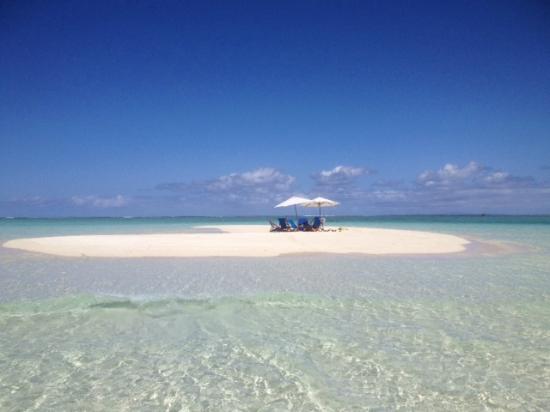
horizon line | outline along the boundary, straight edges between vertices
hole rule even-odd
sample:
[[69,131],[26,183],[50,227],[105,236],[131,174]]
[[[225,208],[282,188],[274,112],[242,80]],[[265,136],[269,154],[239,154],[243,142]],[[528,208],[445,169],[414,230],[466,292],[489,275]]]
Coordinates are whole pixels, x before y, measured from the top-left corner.
[[[219,219],[224,218],[269,218],[284,215],[282,214],[258,214],[256,215],[147,215],[125,216],[115,215],[111,216],[107,215],[87,216],[17,216],[2,216],[0,219],[5,220],[30,219],[124,219],[148,219],[171,218],[175,219],[180,218],[215,218]],[[410,217],[550,217],[550,213],[546,214],[504,213],[495,214],[491,213],[429,213],[423,214],[416,213],[414,214],[377,214],[373,215],[361,214],[324,215],[325,217],[338,218],[373,218]],[[301,214],[301,216],[317,216],[313,214]]]

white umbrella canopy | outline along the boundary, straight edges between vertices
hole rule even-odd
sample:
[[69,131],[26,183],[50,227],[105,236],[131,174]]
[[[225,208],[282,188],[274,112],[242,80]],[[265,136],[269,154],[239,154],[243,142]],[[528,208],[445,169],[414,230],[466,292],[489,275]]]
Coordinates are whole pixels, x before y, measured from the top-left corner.
[[303,203],[302,206],[307,207],[318,207],[319,209],[319,216],[321,216],[321,207],[334,207],[340,204],[339,202],[331,200],[326,198],[321,197],[317,197],[307,202]]
[[293,196],[288,199],[282,202],[275,206],[275,208],[286,207],[300,205],[304,205],[305,203],[312,202],[312,200],[310,199],[305,198],[296,196]]
[[312,201],[311,199],[295,196],[293,196],[288,199],[282,202],[275,206],[275,208],[287,207],[294,206],[295,213],[296,217],[298,220],[297,205],[304,205],[304,204]]

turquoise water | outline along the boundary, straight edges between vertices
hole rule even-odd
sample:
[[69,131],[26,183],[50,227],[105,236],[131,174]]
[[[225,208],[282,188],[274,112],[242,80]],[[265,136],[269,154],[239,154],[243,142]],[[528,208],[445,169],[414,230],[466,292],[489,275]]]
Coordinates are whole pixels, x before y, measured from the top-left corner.
[[[345,256],[208,259],[113,259],[61,258],[0,248],[0,410],[193,410],[409,410],[550,410],[550,217],[394,217],[390,218],[332,218],[333,224],[430,230],[522,246],[513,253],[494,255],[453,255],[442,257],[371,257]],[[167,218],[159,219],[0,219],[0,242],[19,237],[88,233],[132,233],[177,232],[202,224],[266,222],[263,218]]]

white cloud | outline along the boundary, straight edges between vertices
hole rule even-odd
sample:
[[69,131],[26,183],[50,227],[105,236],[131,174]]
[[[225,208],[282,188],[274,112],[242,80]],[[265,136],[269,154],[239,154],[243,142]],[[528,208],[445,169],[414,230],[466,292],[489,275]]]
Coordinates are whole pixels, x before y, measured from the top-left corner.
[[320,186],[335,186],[348,185],[354,182],[359,177],[365,174],[369,174],[371,172],[365,168],[357,167],[340,165],[328,170],[323,170],[312,175],[312,177],[316,184]]
[[41,196],[28,196],[24,197],[19,197],[10,199],[6,203],[18,204],[30,206],[47,206],[53,203],[55,203],[55,199],[52,199]]
[[337,166],[331,170],[324,170],[319,173],[320,176],[324,178],[331,178],[335,176],[342,176],[353,177],[359,176],[365,172],[363,168],[347,166]]
[[75,196],[71,197],[71,201],[74,205],[79,206],[84,206],[98,208],[117,208],[125,206],[129,203],[129,199],[119,194],[113,197],[103,197],[94,195],[82,196]]
[[418,183],[427,187],[434,186],[447,186],[459,181],[463,181],[474,176],[475,176],[484,171],[483,167],[475,161],[471,161],[462,168],[454,164],[447,163],[440,169],[436,171],[425,171],[418,176],[417,181]]
[[510,174],[506,172],[495,172],[488,175],[484,178],[487,183],[491,184],[504,182],[510,178]]
[[189,182],[176,182],[159,184],[156,189],[170,191],[178,194],[180,201],[197,201],[206,200],[220,202],[226,201],[243,204],[269,204],[280,199],[291,192],[297,179],[293,176],[285,174],[278,170],[270,167],[264,167],[240,173],[233,173],[208,180]]
[[234,173],[220,177],[210,182],[207,186],[208,190],[216,192],[217,191],[229,191],[245,187],[259,189],[266,188],[280,190],[288,190],[295,181],[294,176],[286,175],[273,168],[260,168],[255,170],[242,173]]
[[414,184],[393,183],[373,185],[373,190],[365,190],[363,198],[381,207],[399,211],[399,213],[507,213],[528,212],[539,213],[545,209],[543,204],[550,204],[550,186],[542,182],[537,182],[532,176],[517,176],[505,171],[496,170],[473,161],[462,167],[450,163],[435,171],[428,170],[419,174]]
[[452,164],[447,164],[437,171],[425,171],[418,176],[416,181],[418,185],[428,189],[456,191],[460,188],[478,189],[503,188],[533,187],[537,185],[535,178],[528,176],[515,176],[508,172],[503,171],[484,166],[474,161],[472,161],[462,167]]
[[372,197],[377,200],[386,201],[397,201],[406,200],[407,196],[404,192],[399,190],[386,189],[384,190],[376,190],[372,192]]
[[264,167],[242,172],[226,174],[212,179],[187,182],[164,183],[156,186],[166,194],[157,193],[146,196],[105,196],[89,195],[55,198],[46,198],[38,196],[23,197],[0,201],[0,213],[6,215],[42,213],[46,210],[60,210],[67,214],[94,214],[97,210],[121,208],[129,205],[135,210],[157,213],[161,210],[168,210],[172,213],[214,214],[219,213],[265,213],[273,210],[272,206],[285,198],[303,191],[305,196],[323,196],[341,201],[340,213],[427,213],[550,213],[550,182],[536,179],[530,176],[518,176],[508,171],[500,170],[472,161],[464,165],[448,163],[437,169],[425,171],[408,181],[377,181],[368,186],[359,185],[359,177],[370,174],[367,168],[340,165],[328,170],[323,170],[313,175],[314,186],[307,188],[297,188],[295,177],[272,167]]

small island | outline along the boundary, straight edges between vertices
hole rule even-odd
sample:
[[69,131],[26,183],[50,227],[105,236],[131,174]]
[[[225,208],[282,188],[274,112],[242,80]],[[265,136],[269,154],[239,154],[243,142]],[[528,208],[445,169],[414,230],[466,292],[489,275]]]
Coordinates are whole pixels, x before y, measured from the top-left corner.
[[321,232],[270,232],[266,226],[258,225],[225,225],[221,226],[201,226],[198,233],[127,234],[63,236],[17,239],[6,242],[4,247],[59,256],[74,257],[113,257],[126,258],[153,257],[271,257],[295,254],[350,254],[383,255],[399,254],[412,255],[443,254],[463,252],[470,241],[454,235],[421,231],[353,227]]

